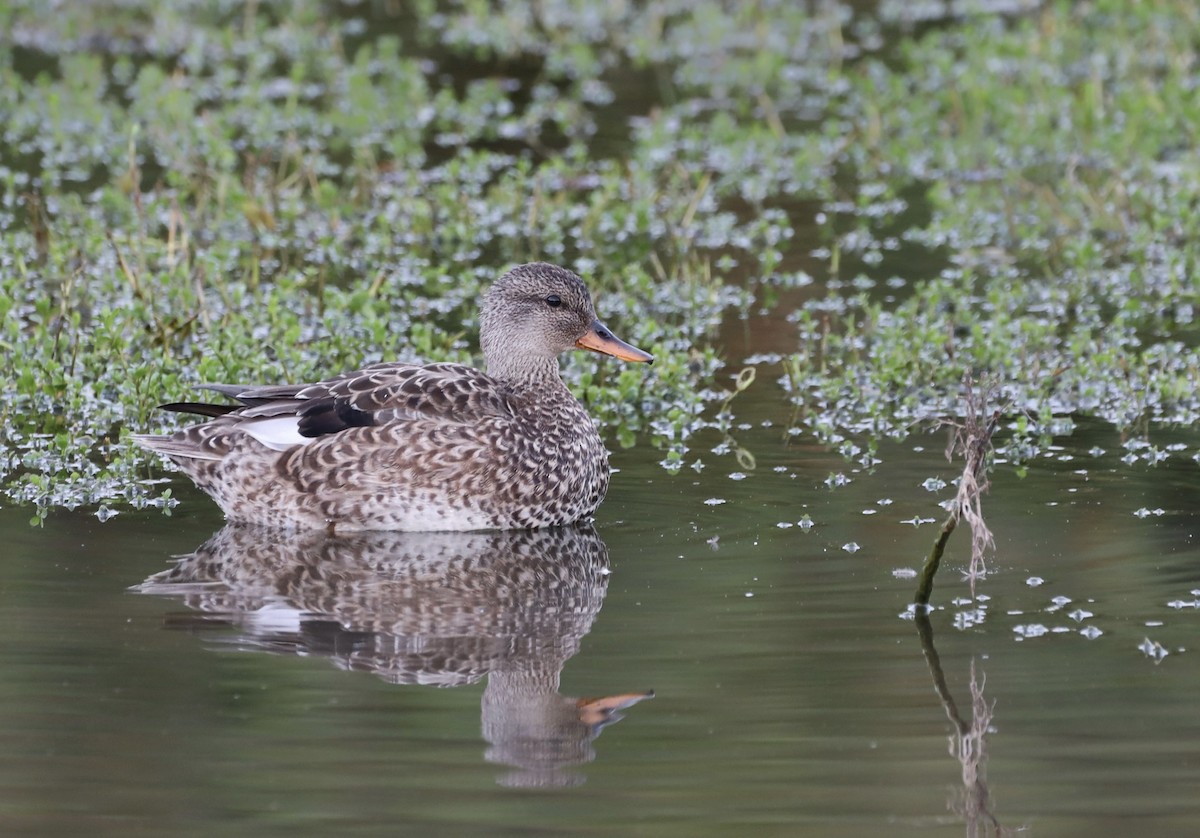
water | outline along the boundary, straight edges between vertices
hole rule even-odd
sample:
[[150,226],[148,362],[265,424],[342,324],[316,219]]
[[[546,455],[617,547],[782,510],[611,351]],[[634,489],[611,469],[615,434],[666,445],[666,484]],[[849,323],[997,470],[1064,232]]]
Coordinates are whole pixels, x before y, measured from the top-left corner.
[[[593,529],[528,536],[387,536],[326,543],[225,529],[215,505],[180,481],[175,516],[125,512],[102,524],[92,510],[53,513],[42,530],[28,527],[29,509],[0,509],[0,627],[0,833],[50,836],[369,835],[806,836],[943,835],[1174,836],[1193,833],[1200,812],[1198,738],[1200,556],[1196,550],[1200,433],[1154,431],[1155,443],[1185,446],[1156,465],[1129,455],[1111,427],[1085,423],[1023,477],[1001,464],[983,505],[998,544],[991,574],[972,595],[961,577],[969,534],[954,533],[927,624],[905,614],[951,487],[926,492],[928,478],[954,479],[937,434],[880,446],[881,464],[867,471],[784,430],[789,411],[765,366],[755,387],[736,398],[736,444],[754,456],[754,466],[711,450],[727,442],[713,430],[696,437],[686,461],[705,465],[668,475],[649,446],[616,452],[614,485]],[[795,328],[781,317],[814,289],[783,292],[777,314],[751,324],[731,321],[720,338],[728,356],[795,350]],[[649,77],[617,69],[610,79],[620,101],[599,123],[598,155],[624,152],[629,113],[648,113],[656,98]],[[811,240],[788,257],[819,277],[823,260],[805,261]]]
[[[1198,434],[1179,436],[1186,447],[1158,464],[1128,463],[1114,431],[1084,424],[1024,480],[1001,465],[984,504],[999,550],[973,601],[962,578],[967,532],[953,535],[925,636],[904,614],[915,584],[902,571],[919,567],[938,525],[900,522],[942,516],[926,478],[953,479],[937,435],[885,445],[871,474],[761,422],[787,419],[777,391],[763,386],[738,397],[752,427],[737,436],[757,468],[707,452],[722,440],[713,432],[694,441],[705,468],[668,475],[649,446],[616,453],[619,474],[594,528],[531,536],[386,536],[329,546],[320,539],[268,539],[223,524],[209,500],[187,490],[174,518],[124,513],[103,524],[88,512],[54,514],[44,529],[29,529],[24,509],[0,510],[8,550],[0,571],[5,643],[0,652],[0,823],[8,835],[428,834],[747,835],[993,834],[996,826],[1041,835],[1185,835],[1200,812],[1196,656],[1200,563],[1195,544]],[[1147,638],[1169,653],[1160,660],[1138,649]],[[831,471],[851,479],[838,489],[824,486]]]

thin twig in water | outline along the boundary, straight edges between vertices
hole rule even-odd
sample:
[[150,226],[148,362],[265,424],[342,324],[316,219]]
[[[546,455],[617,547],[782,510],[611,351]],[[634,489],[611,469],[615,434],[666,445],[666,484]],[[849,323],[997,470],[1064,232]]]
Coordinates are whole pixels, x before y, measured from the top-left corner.
[[955,431],[946,449],[947,459],[952,461],[956,455],[963,457],[964,465],[956,495],[949,508],[949,514],[941,529],[920,576],[915,601],[920,606],[927,606],[932,590],[933,578],[938,568],[947,540],[961,518],[966,520],[972,531],[971,561],[966,575],[970,582],[972,597],[975,592],[975,582],[986,575],[986,553],[994,548],[994,537],[983,518],[981,496],[990,487],[986,474],[987,456],[991,449],[991,440],[1002,412],[998,408],[988,416],[985,410],[994,393],[994,384],[988,382],[980,391],[976,391],[974,379],[968,374],[964,379],[964,416],[961,423],[943,422],[954,426]]
[[992,394],[993,386],[987,383],[976,399],[973,382],[969,376],[964,379],[964,399],[965,415],[963,423],[957,427],[946,453],[949,461],[956,454],[963,455],[965,462],[952,510],[966,520],[972,531],[971,560],[967,574],[974,596],[976,580],[986,575],[986,553],[995,548],[994,538],[983,517],[981,498],[990,486],[986,473],[987,456],[991,448],[991,440],[1002,412],[998,408],[988,418],[983,415]]

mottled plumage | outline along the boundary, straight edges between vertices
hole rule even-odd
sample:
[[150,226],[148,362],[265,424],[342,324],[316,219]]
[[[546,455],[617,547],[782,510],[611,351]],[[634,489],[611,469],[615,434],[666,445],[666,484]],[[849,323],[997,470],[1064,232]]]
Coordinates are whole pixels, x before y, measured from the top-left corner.
[[516,267],[498,280],[483,299],[479,335],[488,373],[458,364],[376,364],[314,384],[265,386],[213,385],[208,388],[237,400],[240,405],[174,404],[163,407],[215,417],[169,436],[135,435],[135,441],[172,459],[199,487],[212,496],[231,520],[290,528],[350,530],[455,530],[532,528],[570,523],[592,515],[605,495],[609,478],[606,450],[589,416],[560,379],[557,355],[575,346],[633,361],[650,361],[652,357],[614,337],[597,319],[583,280],[567,270],[539,262]]

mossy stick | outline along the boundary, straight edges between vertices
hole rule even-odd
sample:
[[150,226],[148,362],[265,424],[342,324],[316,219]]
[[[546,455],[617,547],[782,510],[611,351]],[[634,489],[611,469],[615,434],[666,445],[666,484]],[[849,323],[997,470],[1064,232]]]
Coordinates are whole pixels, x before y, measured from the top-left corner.
[[958,520],[958,511],[952,511],[947,517],[943,524],[920,573],[918,581],[918,586],[914,599],[915,604],[923,607],[928,605],[932,590],[934,577],[940,565],[946,544],[950,535],[956,527]]

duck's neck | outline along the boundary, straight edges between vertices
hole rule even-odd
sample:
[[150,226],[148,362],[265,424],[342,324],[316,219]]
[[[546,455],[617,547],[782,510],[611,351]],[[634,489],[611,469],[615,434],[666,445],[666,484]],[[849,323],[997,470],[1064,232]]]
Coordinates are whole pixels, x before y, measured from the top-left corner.
[[490,359],[487,364],[487,371],[489,375],[519,390],[546,390],[554,388],[565,388],[560,375],[557,358],[532,358],[528,356],[520,356],[517,363],[510,363],[507,358],[498,358]]

